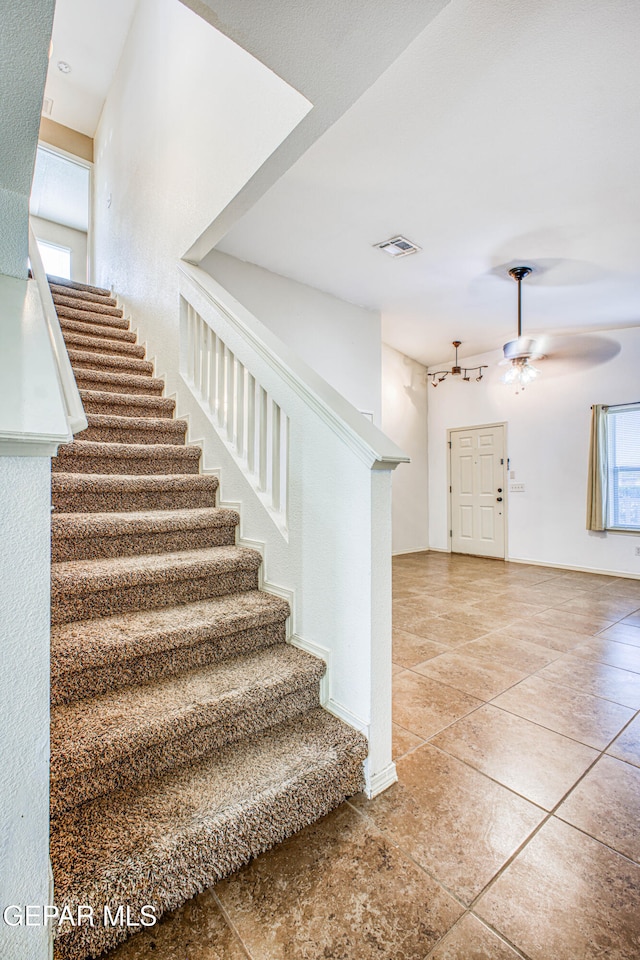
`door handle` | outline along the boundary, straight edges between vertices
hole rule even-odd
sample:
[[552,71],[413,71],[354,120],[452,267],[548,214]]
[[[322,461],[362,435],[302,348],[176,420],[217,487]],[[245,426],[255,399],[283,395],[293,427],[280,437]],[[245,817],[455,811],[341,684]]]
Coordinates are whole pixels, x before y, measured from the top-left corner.
[[496,498],[498,502],[501,502],[503,498],[500,496],[499,496]]

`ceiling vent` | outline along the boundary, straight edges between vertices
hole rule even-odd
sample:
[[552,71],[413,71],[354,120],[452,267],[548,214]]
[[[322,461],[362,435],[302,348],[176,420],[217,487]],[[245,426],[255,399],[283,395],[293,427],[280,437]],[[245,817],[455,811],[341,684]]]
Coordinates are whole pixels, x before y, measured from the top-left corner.
[[51,116],[53,104],[52,98],[45,97],[43,100],[42,115]]
[[374,244],[373,246],[383,251],[388,255],[394,258],[398,258],[419,252],[421,248],[407,239],[406,237],[399,235],[382,242]]

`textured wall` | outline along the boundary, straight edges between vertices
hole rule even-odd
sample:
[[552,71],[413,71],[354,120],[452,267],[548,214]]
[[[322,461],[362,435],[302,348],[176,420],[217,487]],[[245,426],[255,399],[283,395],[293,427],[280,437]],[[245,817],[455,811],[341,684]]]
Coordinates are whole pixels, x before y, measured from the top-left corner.
[[[49,754],[49,637],[50,459],[38,457],[0,457],[0,648],[3,654],[0,675],[0,910],[11,904],[48,904]],[[5,960],[46,960],[48,953],[47,930],[41,926],[11,928],[0,921],[0,956]]]
[[28,203],[36,151],[55,0],[23,0],[19,3],[2,0],[0,8],[0,64],[0,178],[0,273],[18,277],[26,277],[28,249]]

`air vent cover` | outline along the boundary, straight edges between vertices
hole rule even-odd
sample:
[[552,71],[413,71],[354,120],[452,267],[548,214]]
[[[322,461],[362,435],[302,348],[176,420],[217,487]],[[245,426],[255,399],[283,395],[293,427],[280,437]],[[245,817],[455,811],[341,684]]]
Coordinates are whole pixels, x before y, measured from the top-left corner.
[[399,235],[375,244],[373,246],[383,251],[391,257],[396,258],[413,254],[421,250],[421,248],[403,236]]

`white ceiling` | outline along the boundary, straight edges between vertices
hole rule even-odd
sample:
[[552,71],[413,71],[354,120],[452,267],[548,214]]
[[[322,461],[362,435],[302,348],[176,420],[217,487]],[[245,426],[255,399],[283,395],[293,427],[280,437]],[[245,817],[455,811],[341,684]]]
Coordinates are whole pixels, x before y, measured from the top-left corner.
[[[90,137],[94,136],[106,96],[120,58],[137,0],[56,0],[53,33],[53,44],[44,96],[53,100],[53,108],[50,118]],[[62,74],[57,66],[59,60],[68,63],[72,68],[69,74]]]
[[[461,357],[481,353],[515,337],[516,288],[506,276],[507,267],[521,261],[537,268],[523,289],[525,331],[605,329],[640,323],[640,177],[636,174],[640,147],[640,4],[632,0],[453,0],[343,117],[263,196],[218,245],[223,251],[383,313],[384,340],[427,365],[452,358],[451,340],[462,339]],[[370,246],[400,232],[423,248],[420,253],[395,261]]]

